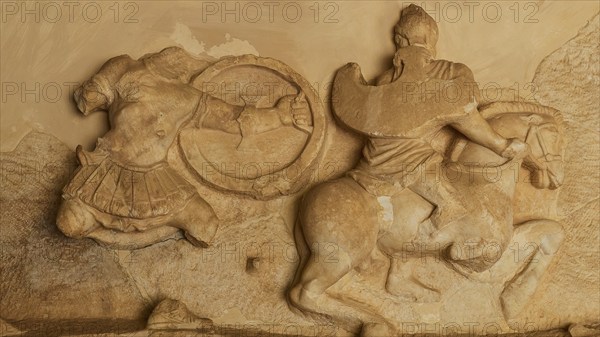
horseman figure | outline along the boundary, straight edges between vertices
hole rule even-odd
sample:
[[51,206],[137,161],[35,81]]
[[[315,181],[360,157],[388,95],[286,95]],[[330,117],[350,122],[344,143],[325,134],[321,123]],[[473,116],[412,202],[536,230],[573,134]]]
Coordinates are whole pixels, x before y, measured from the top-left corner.
[[[511,164],[527,164],[536,175],[545,173],[545,183],[539,183],[539,188],[557,188],[562,180],[560,144],[556,136],[551,143],[544,142],[538,126],[553,126],[558,136],[558,113],[550,108],[514,102],[480,106],[479,90],[470,69],[463,64],[435,59],[438,30],[435,21],[419,6],[411,5],[402,11],[400,19],[394,30],[397,50],[391,68],[378,77],[374,86],[367,85],[357,64],[349,64],[338,71],[333,88],[333,108],[338,121],[367,138],[360,163],[344,177],[318,185],[305,195],[301,204],[295,234],[301,261],[288,295],[291,306],[305,314],[323,314],[339,321],[347,320],[337,313],[326,291],[351,271],[360,266],[377,250],[388,256],[391,261],[386,287],[387,293],[414,301],[422,300],[433,292],[409,275],[409,264],[394,258],[395,254],[405,251],[408,243],[422,245],[425,253],[440,253],[460,273],[474,278],[492,268],[502,257],[491,260],[483,257],[484,247],[491,242],[498,243],[503,251],[517,233],[526,232],[529,240],[551,239],[546,247],[539,248],[546,254],[553,254],[562,240],[562,228],[554,222],[535,223],[526,231],[513,230],[512,202],[516,183],[505,178],[493,188],[445,179],[431,179],[422,173],[439,171],[440,166],[452,160],[482,167],[491,164],[501,168]],[[453,130],[455,141],[440,148],[435,140],[448,126]],[[512,293],[505,299],[509,317],[519,311],[524,303],[516,303]],[[335,263],[318,248],[322,244],[335,244]],[[498,193],[499,204],[493,205],[475,199],[485,199],[488,193]],[[381,321],[382,314],[371,309],[363,311]],[[502,276],[510,281],[517,272],[506,271]]]

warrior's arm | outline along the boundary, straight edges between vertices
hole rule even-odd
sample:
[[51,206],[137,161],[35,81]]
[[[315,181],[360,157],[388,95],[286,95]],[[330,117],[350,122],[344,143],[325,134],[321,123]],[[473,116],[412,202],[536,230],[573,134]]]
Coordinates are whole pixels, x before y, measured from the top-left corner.
[[437,71],[449,78],[460,79],[463,83],[466,92],[470,94],[472,102],[465,106],[464,109],[466,114],[449,124],[472,141],[493,151],[497,154],[505,158],[522,157],[526,154],[528,149],[526,144],[517,139],[507,139],[498,134],[481,115],[477,108],[477,103],[480,99],[480,93],[472,72],[466,65],[458,63],[448,63],[452,65],[444,70],[443,63],[439,63],[440,69]]
[[219,99],[206,94],[202,93],[197,113],[196,126],[198,127],[202,126],[208,128],[222,131],[234,134],[241,134],[240,126],[237,120],[240,114],[243,110],[243,107],[229,104]]
[[450,125],[474,142],[479,144],[493,151],[499,155],[506,158],[511,158],[516,157],[521,158],[525,156],[528,150],[527,145],[518,139],[507,139],[498,134],[481,115],[477,109],[473,106],[471,111],[467,113],[467,115],[452,123]]
[[473,110],[466,115],[450,125],[474,142],[488,148],[498,154],[500,154],[507,148],[509,141],[494,131],[486,120],[481,115],[477,109],[473,106]]
[[205,113],[199,112],[199,126],[223,131],[228,133],[245,135],[262,133],[279,128],[283,126],[292,125],[294,121],[291,112],[291,102],[294,96],[284,96],[273,108],[258,108],[251,106],[239,106],[230,104],[204,93],[205,96],[201,99],[205,102],[200,104],[199,109],[203,109]]
[[75,90],[74,95],[74,99],[77,104],[78,109],[85,115],[95,111],[105,110],[106,111],[115,99],[114,86],[117,81],[124,73],[139,64],[127,55],[122,55],[110,59],[103,65],[97,73]]

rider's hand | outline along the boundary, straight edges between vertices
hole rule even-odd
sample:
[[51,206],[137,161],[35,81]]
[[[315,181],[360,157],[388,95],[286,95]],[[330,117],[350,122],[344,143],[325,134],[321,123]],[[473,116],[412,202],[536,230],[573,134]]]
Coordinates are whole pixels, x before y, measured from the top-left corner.
[[291,126],[292,125],[298,128],[302,129],[306,127],[312,126],[312,117],[308,103],[305,98],[304,93],[301,93],[297,95],[290,95],[282,97],[279,101],[277,105],[282,123],[287,126]]
[[282,124],[286,126],[292,125],[293,121],[292,116],[292,110],[291,105],[294,99],[295,95],[287,95],[280,98],[276,105],[277,111]]
[[308,103],[303,93],[302,92],[296,96],[292,102],[292,115],[295,126],[300,127],[312,126],[312,117]]
[[525,157],[529,153],[529,149],[527,144],[520,140],[515,138],[510,138],[512,139],[508,139],[508,146],[504,150],[501,155],[505,158],[512,159],[521,159]]

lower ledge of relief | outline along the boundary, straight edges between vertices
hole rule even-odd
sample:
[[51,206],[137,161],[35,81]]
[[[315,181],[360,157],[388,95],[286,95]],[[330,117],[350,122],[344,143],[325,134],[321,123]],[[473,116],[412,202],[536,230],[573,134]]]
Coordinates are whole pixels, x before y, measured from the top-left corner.
[[[61,336],[84,337],[293,337],[333,337],[339,334],[333,333],[325,336],[320,333],[307,334],[287,333],[275,332],[266,328],[259,328],[255,325],[248,328],[243,325],[233,326],[221,326],[215,325],[198,328],[174,329],[170,328],[160,329],[147,329],[146,322],[140,321],[116,320],[108,320],[35,320],[12,322],[0,321],[0,337],[9,337],[13,336],[26,337],[48,337]],[[574,324],[566,328],[543,331],[536,331],[521,333],[495,334],[490,336],[515,337],[600,337],[600,324],[588,325]],[[436,337],[440,336],[449,337],[475,337],[480,336],[475,334],[413,334],[399,333],[389,337]]]
[[[165,299],[155,307],[147,320],[87,319],[60,319],[8,321],[0,319],[0,337],[18,336],[23,337],[56,337],[60,336],[99,337],[235,337],[349,337],[357,336],[366,337],[435,337],[439,336],[450,337],[474,337],[482,335],[476,333],[464,334],[457,334],[444,330],[436,333],[430,331],[426,334],[413,330],[409,333],[405,330],[388,330],[387,325],[376,323],[363,324],[361,331],[355,333],[349,332],[331,323],[324,325],[311,326],[279,323],[267,324],[269,323],[218,324],[207,318],[195,316],[181,301]],[[486,334],[486,336],[523,337],[600,337],[600,322],[591,325],[572,324],[566,328],[543,331],[531,331],[516,333],[502,333]]]

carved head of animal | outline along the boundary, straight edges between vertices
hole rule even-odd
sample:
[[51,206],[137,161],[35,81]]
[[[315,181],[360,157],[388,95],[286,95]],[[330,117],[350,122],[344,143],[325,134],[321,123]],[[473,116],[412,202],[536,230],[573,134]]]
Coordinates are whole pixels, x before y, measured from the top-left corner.
[[547,116],[533,115],[526,117],[522,117],[530,121],[529,128],[525,141],[529,145],[530,152],[528,156],[524,158],[524,165],[530,169],[532,173],[531,182],[536,188],[555,189],[562,185],[564,178],[564,169],[563,154],[564,146],[562,136],[558,125],[554,119]]
[[556,109],[531,103],[515,102],[497,102],[481,108],[482,116],[488,120],[502,116],[513,115],[513,117],[504,120],[511,123],[509,128],[529,145],[529,153],[523,160],[523,165],[531,171],[531,184],[540,189],[555,189],[562,185],[564,178],[564,165],[563,158],[564,154],[563,125],[562,115]]

